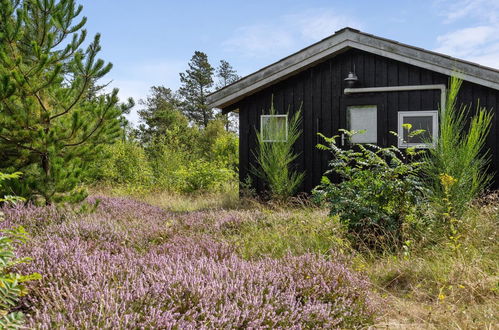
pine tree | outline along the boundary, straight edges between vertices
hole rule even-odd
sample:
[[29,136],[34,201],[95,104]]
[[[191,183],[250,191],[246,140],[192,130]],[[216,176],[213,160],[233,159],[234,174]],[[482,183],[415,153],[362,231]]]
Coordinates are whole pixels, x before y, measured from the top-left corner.
[[188,119],[181,113],[180,108],[181,103],[176,94],[170,89],[163,86],[152,86],[149,94],[145,100],[140,100],[138,103],[144,107],[138,111],[139,116],[142,123],[139,128],[139,133],[143,144],[146,145],[152,141],[155,137],[166,135],[168,131],[177,128],[186,129],[188,125]]
[[[218,79],[217,88],[218,89],[225,87],[230,84],[240,79],[240,76],[238,76],[236,71],[230,64],[230,63],[224,60],[221,60],[219,65],[216,71],[216,75]],[[229,113],[222,115],[225,123],[225,128],[228,132],[231,126],[235,126],[234,123],[236,120],[234,113]]]
[[185,73],[180,73],[181,86],[179,90],[179,93],[183,101],[183,113],[194,123],[203,127],[207,126],[209,121],[214,118],[214,114],[213,110],[207,106],[206,100],[206,96],[210,93],[210,89],[213,84],[213,75],[214,71],[213,67],[209,64],[207,55],[204,53],[196,50],[188,65],[189,67]]
[[217,88],[219,89],[225,87],[230,84],[231,84],[239,79],[240,79],[236,71],[231,65],[230,63],[225,60],[221,60],[219,65],[216,71],[216,75],[218,79]]
[[112,140],[120,135],[120,121],[123,109],[118,106],[117,89],[108,94],[95,95],[96,82],[111,70],[112,65],[96,58],[100,50],[100,35],[96,35],[86,49],[81,49],[87,34],[83,28],[87,18],[78,19],[83,7],[77,6],[74,0],[0,0],[0,167],[7,172],[20,171],[24,173],[22,183],[17,189],[19,193],[32,199],[42,197],[46,204],[62,200],[77,201],[86,196],[84,191],[76,189],[85,170],[85,163],[98,153],[99,146]]

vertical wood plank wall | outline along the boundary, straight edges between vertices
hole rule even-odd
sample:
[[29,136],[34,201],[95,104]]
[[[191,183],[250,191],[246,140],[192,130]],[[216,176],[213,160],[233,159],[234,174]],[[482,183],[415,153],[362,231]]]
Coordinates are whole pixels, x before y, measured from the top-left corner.
[[[381,143],[396,146],[396,138],[387,131],[397,131],[397,111],[437,110],[440,99],[440,91],[420,91],[343,95],[343,90],[346,86],[343,80],[354,67],[360,82],[360,87],[373,87],[434,84],[448,84],[448,76],[355,49],[351,49],[335,57],[331,58],[249,96],[236,104],[239,109],[240,145],[240,180],[244,182],[249,175],[258,191],[263,189],[263,183],[251,174],[251,166],[255,166],[256,129],[260,129],[260,115],[269,112],[272,95],[277,112],[294,114],[301,106],[303,134],[295,146],[296,152],[301,153],[295,164],[297,169],[306,171],[306,178],[301,188],[302,191],[310,191],[317,185],[328,165],[329,157],[328,153],[317,149],[316,145],[319,141],[317,131],[329,136],[336,135],[341,127],[339,122],[344,121],[345,109],[341,108],[345,101],[352,103],[374,95],[380,97],[383,103],[383,112],[378,114],[378,120],[383,121],[381,126],[386,130],[386,136]],[[491,171],[496,173],[495,188],[499,187],[499,160],[497,148],[499,144],[498,123],[499,91],[464,81],[459,97],[459,102],[470,105],[472,110],[476,108],[477,103],[494,111],[495,115],[490,136],[486,142],[492,156]]]

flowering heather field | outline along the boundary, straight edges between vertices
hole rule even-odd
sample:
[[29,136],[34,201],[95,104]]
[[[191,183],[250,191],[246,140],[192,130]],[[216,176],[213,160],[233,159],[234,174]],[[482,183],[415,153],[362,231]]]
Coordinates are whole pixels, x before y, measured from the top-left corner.
[[[22,308],[28,315],[27,326],[41,329],[58,328],[246,328],[344,328],[361,327],[372,323],[378,310],[366,279],[347,268],[340,258],[319,256],[314,254],[290,255],[274,259],[269,257],[241,258],[234,245],[217,233],[230,230],[233,235],[243,223],[254,221],[251,211],[198,212],[175,214],[131,199],[100,197],[97,208],[67,209],[51,207],[19,206],[2,210],[6,216],[1,228],[22,225],[32,234],[32,240],[19,252],[24,256],[30,256],[34,259],[32,263],[23,266],[22,272],[40,272],[44,279],[32,284],[30,295],[24,299]],[[91,197],[90,204],[97,200]]]

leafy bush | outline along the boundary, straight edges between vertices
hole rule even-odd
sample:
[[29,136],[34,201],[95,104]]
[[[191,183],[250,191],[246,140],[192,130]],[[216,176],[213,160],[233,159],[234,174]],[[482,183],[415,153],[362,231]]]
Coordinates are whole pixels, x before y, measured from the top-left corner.
[[223,121],[213,121],[203,130],[193,127],[182,128],[176,127],[171,127],[165,130],[164,135],[150,137],[145,147],[133,141],[127,140],[118,142],[105,148],[98,162],[92,164],[93,171],[90,180],[97,181],[103,181],[114,186],[114,188],[134,193],[147,191],[153,188],[174,192],[215,191],[220,189],[235,180],[238,160],[238,140],[235,134],[224,130]]
[[176,172],[191,161],[192,155],[179,144],[172,144],[173,141],[167,135],[154,140],[153,144],[147,149],[148,159],[153,172],[155,186],[170,191],[178,191],[180,187],[179,177]]
[[[4,192],[3,191],[3,182],[9,180],[16,179],[20,178],[21,174],[20,172],[16,172],[11,174],[5,174],[1,172],[0,173],[0,193]],[[22,201],[25,199],[20,197],[11,195],[6,195],[2,197],[0,195],[0,205],[3,203],[14,203],[18,201]],[[1,218],[2,214],[0,212],[0,220],[3,219]]]
[[220,120],[214,120],[209,123],[207,128],[202,133],[200,142],[202,149],[205,154],[207,159],[217,162],[232,170],[237,171],[239,162],[238,153],[239,141],[238,137],[235,133],[224,130],[224,121]]
[[[287,124],[287,130],[285,125],[280,124],[276,118],[272,117],[268,118],[268,125],[269,129],[274,135],[273,142],[267,142],[261,130],[256,130],[258,145],[258,149],[255,156],[259,167],[252,167],[252,172],[266,183],[267,187],[272,198],[283,200],[293,195],[299,188],[304,178],[304,173],[292,170],[293,163],[299,155],[294,152],[293,147],[302,132],[300,128],[301,122],[301,110],[298,110],[291,118]],[[269,114],[276,115],[276,111],[272,102],[271,108]]]
[[[28,281],[40,279],[42,277],[37,273],[33,273],[29,275],[22,275],[11,270],[17,265],[28,262],[32,259],[26,258],[17,258],[16,253],[16,248],[27,241],[28,236],[22,225],[13,229],[6,229],[0,230],[0,324],[0,328],[5,329],[9,329],[22,328],[24,323],[24,314],[16,310],[20,297],[27,295],[27,289],[23,283]],[[19,178],[20,173],[8,174],[0,173],[0,186],[3,180]],[[4,202],[11,203],[21,199],[13,196],[0,197],[0,203]],[[0,210],[0,221],[4,222],[4,215]]]
[[14,266],[31,261],[31,258],[16,258],[16,248],[20,245],[26,242],[28,237],[26,232],[22,226],[16,228],[1,231],[0,242],[0,327],[3,329],[21,328],[24,322],[24,314],[16,310],[20,298],[28,293],[24,283],[29,281],[41,279],[41,275],[37,273],[33,273],[28,275],[22,275],[11,270]]
[[[469,119],[469,107],[465,105],[457,106],[457,96],[463,81],[452,76],[447,97],[446,108],[440,112],[440,133],[435,148],[429,149],[427,154],[424,158],[426,166],[424,167],[431,200],[442,209],[448,208],[441,203],[447,197],[456,215],[460,215],[479,194],[483,192],[490,182],[491,176],[486,172],[490,157],[489,151],[485,149],[486,140],[490,130],[493,116],[492,112],[480,107],[476,109],[476,114]],[[457,180],[447,193],[439,178],[443,173]]]
[[141,146],[132,141],[119,141],[111,145],[106,146],[99,161],[93,164],[93,177],[105,181],[116,184],[150,185],[153,181],[153,173],[144,150]]
[[[321,183],[314,191],[314,195],[317,201],[328,204],[331,215],[338,215],[341,222],[345,224],[348,230],[353,236],[355,244],[364,243],[369,247],[380,247],[380,244],[391,244],[401,242],[403,225],[414,213],[416,205],[423,199],[423,184],[418,175],[421,170],[422,163],[412,159],[420,153],[408,148],[408,156],[394,146],[383,148],[369,144],[365,145],[359,144],[355,145],[350,149],[343,149],[337,146],[335,141],[338,136],[327,138],[321,135],[329,145],[318,145],[319,149],[328,150],[333,153],[333,160],[329,163],[330,168],[323,177]],[[335,183],[329,178],[338,179],[340,183]],[[343,131],[350,136],[356,132]]]
[[198,159],[181,166],[175,173],[178,190],[183,192],[206,191],[215,191],[223,188],[224,184],[234,180],[235,176],[235,172],[232,170],[227,168],[222,164],[215,162],[210,162],[202,159]]

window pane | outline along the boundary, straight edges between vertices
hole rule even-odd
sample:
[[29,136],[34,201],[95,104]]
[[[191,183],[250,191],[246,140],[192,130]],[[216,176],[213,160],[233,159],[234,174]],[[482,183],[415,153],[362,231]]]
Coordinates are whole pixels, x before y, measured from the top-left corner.
[[287,139],[286,128],[287,118],[284,116],[276,116],[274,117],[266,116],[262,118],[262,136],[264,141],[286,141]]
[[351,143],[377,143],[377,106],[352,106],[347,109],[348,110],[349,130],[353,130],[357,131],[366,130],[362,135],[362,133],[356,134],[352,136]]
[[426,131],[413,137],[409,137],[409,131],[404,127],[403,134],[403,140],[409,143],[415,143],[420,144],[430,142],[433,135],[433,116],[407,116],[403,118],[403,123],[412,125],[410,132],[414,132],[418,130],[422,130]]

